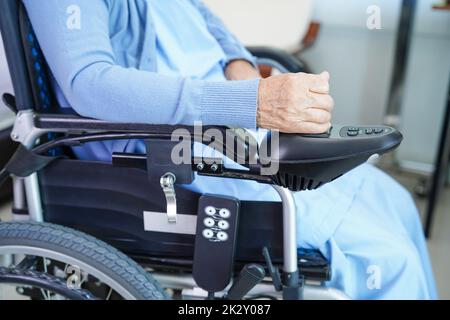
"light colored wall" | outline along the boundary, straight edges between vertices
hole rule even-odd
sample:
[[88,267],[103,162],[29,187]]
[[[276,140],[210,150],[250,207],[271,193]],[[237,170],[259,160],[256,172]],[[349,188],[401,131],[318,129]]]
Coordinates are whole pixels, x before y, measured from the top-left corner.
[[[341,123],[351,122],[364,124],[379,123],[383,121],[388,95],[394,56],[396,31],[401,4],[401,0],[317,0],[313,17],[323,23],[322,33],[316,46],[303,55],[316,71],[329,70],[332,75],[332,89],[337,105],[334,121]],[[419,0],[416,17],[406,81],[402,109],[401,129],[405,136],[404,142],[397,152],[397,158],[402,162],[416,162],[431,164],[436,150],[450,70],[450,14],[431,10],[434,0]],[[373,3],[381,7],[382,30],[369,31],[366,27],[366,8]]]
[[308,28],[313,6],[314,0],[243,0],[202,0],[213,12],[221,16],[228,28],[244,43],[249,46],[268,45],[285,49],[298,49],[300,42]]

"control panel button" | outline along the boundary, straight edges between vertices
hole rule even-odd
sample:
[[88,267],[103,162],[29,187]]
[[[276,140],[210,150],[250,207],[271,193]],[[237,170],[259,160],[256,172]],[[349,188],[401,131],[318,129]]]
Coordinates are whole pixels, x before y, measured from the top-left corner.
[[384,129],[382,128],[378,128],[374,129],[374,133],[376,134],[379,134],[384,132]]
[[227,230],[229,227],[229,223],[227,221],[223,220],[222,220],[218,222],[218,227],[223,230]]
[[213,231],[209,229],[205,229],[202,233],[203,235],[206,239],[210,239],[214,237],[214,233]]
[[369,135],[373,134],[374,130],[371,128],[369,128],[365,130],[365,133]]
[[225,241],[228,240],[228,234],[225,232],[218,232],[217,234],[217,238],[221,241]]
[[348,131],[347,134],[348,136],[353,137],[358,136],[359,132],[357,131]]
[[223,217],[221,218],[226,219],[230,217],[231,215],[230,211],[227,209],[224,208],[220,210],[219,213],[220,217]]
[[210,228],[214,226],[215,224],[215,223],[214,219],[210,218],[205,218],[204,220],[204,224],[205,226]]
[[216,214],[216,209],[214,207],[210,206],[209,206],[205,208],[205,213],[210,216],[212,216]]

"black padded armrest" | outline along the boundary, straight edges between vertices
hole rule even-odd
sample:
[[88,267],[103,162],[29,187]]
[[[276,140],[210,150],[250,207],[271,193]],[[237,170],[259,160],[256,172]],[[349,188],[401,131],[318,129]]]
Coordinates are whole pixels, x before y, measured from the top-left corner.
[[274,61],[286,70],[281,70],[281,71],[293,73],[302,72],[306,72],[306,67],[300,60],[296,58],[292,55],[285,51],[280,49],[270,47],[258,46],[253,47],[249,47],[247,48],[253,55],[259,59],[262,64],[264,64],[265,60],[270,61]]

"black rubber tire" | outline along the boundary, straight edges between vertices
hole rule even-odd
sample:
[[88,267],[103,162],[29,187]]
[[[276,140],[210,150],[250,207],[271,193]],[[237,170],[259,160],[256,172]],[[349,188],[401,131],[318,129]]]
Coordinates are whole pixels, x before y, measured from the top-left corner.
[[27,222],[0,222],[0,247],[5,246],[24,246],[45,249],[60,253],[77,259],[87,264],[112,278],[124,288],[138,300],[158,300],[169,299],[169,297],[155,279],[132,259],[106,243],[84,233],[65,227],[57,225],[45,223]]

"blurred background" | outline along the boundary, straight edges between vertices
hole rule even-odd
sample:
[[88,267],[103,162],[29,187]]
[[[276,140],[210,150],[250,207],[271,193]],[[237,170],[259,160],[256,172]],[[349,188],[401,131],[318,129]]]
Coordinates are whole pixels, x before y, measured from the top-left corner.
[[[326,70],[332,74],[331,87],[336,103],[334,122],[345,124],[376,124],[385,123],[399,127],[405,136],[404,142],[396,153],[378,164],[390,173],[414,195],[429,235],[429,246],[441,298],[450,299],[450,216],[450,191],[448,187],[449,175],[448,171],[450,135],[445,129],[448,124],[450,61],[450,7],[448,1],[428,0],[204,0],[214,12],[221,16],[230,29],[248,46],[270,45],[286,50],[296,55],[314,74]],[[0,162],[6,161],[12,145],[7,136],[14,117],[0,102]],[[2,45],[0,41],[0,93],[12,91]],[[4,200],[0,210],[4,219],[9,209],[8,190],[2,190],[0,196]]]

